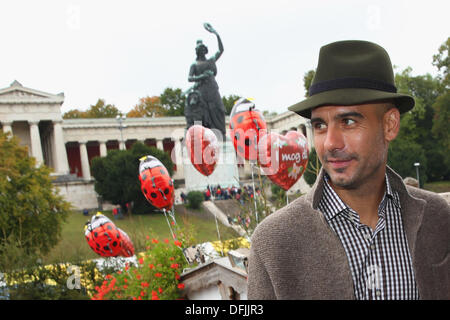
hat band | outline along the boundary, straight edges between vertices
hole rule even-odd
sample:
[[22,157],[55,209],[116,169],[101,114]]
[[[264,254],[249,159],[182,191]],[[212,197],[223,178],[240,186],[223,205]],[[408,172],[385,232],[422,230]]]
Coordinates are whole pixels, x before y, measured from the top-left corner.
[[309,97],[319,93],[332,90],[350,88],[358,88],[371,89],[388,92],[395,93],[397,92],[397,88],[393,85],[385,82],[366,78],[340,78],[321,82],[311,85],[309,91]]

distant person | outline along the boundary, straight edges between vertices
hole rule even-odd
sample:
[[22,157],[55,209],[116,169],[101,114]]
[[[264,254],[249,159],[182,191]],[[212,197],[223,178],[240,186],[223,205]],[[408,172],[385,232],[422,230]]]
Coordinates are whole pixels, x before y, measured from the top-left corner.
[[383,300],[450,299],[449,229],[450,207],[442,197],[434,193],[405,185],[401,177],[387,166],[389,145],[398,135],[400,128],[400,115],[414,108],[414,98],[397,92],[392,65],[387,52],[379,45],[364,41],[339,41],[321,47],[318,65],[307,98],[288,109],[310,120],[315,148],[322,168],[311,191],[264,219],[256,228],[251,239],[251,252],[249,256],[248,299],[334,299]]
[[186,194],[183,192],[181,192],[180,196],[182,200],[182,203],[185,204],[186,202]]
[[114,207],[112,210],[113,218],[116,219],[118,218],[118,211],[117,207]]

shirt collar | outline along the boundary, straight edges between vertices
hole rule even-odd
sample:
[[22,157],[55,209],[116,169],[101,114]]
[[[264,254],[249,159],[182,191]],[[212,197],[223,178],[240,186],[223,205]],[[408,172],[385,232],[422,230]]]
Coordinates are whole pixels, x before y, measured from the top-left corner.
[[[326,172],[323,177],[324,183],[323,188],[323,192],[321,202],[326,209],[324,213],[327,220],[331,220],[337,215],[345,211],[354,211],[343,202],[330,185],[328,181],[330,178]],[[386,188],[384,198],[383,196],[382,202],[385,201],[385,197],[392,200],[393,204],[399,208],[401,208],[398,193],[393,190],[388,177],[385,173]]]
[[387,173],[385,174],[386,186],[386,196],[387,196],[392,200],[393,204],[399,208],[401,208],[398,194],[399,193],[394,190],[393,190],[388,177]]

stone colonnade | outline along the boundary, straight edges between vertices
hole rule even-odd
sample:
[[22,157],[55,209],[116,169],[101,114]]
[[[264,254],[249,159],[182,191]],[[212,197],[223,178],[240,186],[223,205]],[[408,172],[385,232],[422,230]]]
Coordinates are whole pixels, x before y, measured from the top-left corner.
[[[181,147],[181,141],[179,140],[172,142],[170,138],[158,139],[151,139],[129,140],[125,141],[115,140],[87,140],[71,141],[66,144],[68,162],[71,173],[83,178],[85,180],[91,180],[91,161],[95,156],[105,157],[108,151],[116,149],[122,150],[129,149],[135,142],[139,141],[148,146],[153,146],[160,150],[171,154],[173,148],[177,148],[177,144]],[[179,173],[179,168],[175,166],[174,178],[182,178]]]
[[[51,165],[44,161],[44,155],[42,141],[46,140],[41,137],[40,121],[3,121],[1,123],[3,128],[3,132],[6,133],[16,134],[15,130],[13,130],[14,124],[18,122],[22,124],[20,132],[18,132],[22,137],[27,135],[27,131],[29,132],[30,154],[32,156],[36,159],[37,165],[44,164]],[[68,161],[63,138],[62,124],[62,120],[57,120],[55,121],[50,121],[50,129],[52,130],[49,144],[51,145],[48,156],[51,157],[51,163],[56,174],[65,174],[69,173]],[[24,126],[23,125],[24,123],[28,125],[28,130],[23,130]]]

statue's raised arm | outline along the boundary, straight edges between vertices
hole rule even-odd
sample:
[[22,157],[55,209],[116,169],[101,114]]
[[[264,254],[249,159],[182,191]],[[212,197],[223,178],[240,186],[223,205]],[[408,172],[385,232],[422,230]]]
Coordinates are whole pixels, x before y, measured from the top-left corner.
[[204,28],[208,31],[216,35],[218,42],[218,47],[219,49],[213,57],[213,58],[216,62],[220,57],[224,51],[224,49],[223,44],[219,35],[215,29],[208,23],[204,23]]

